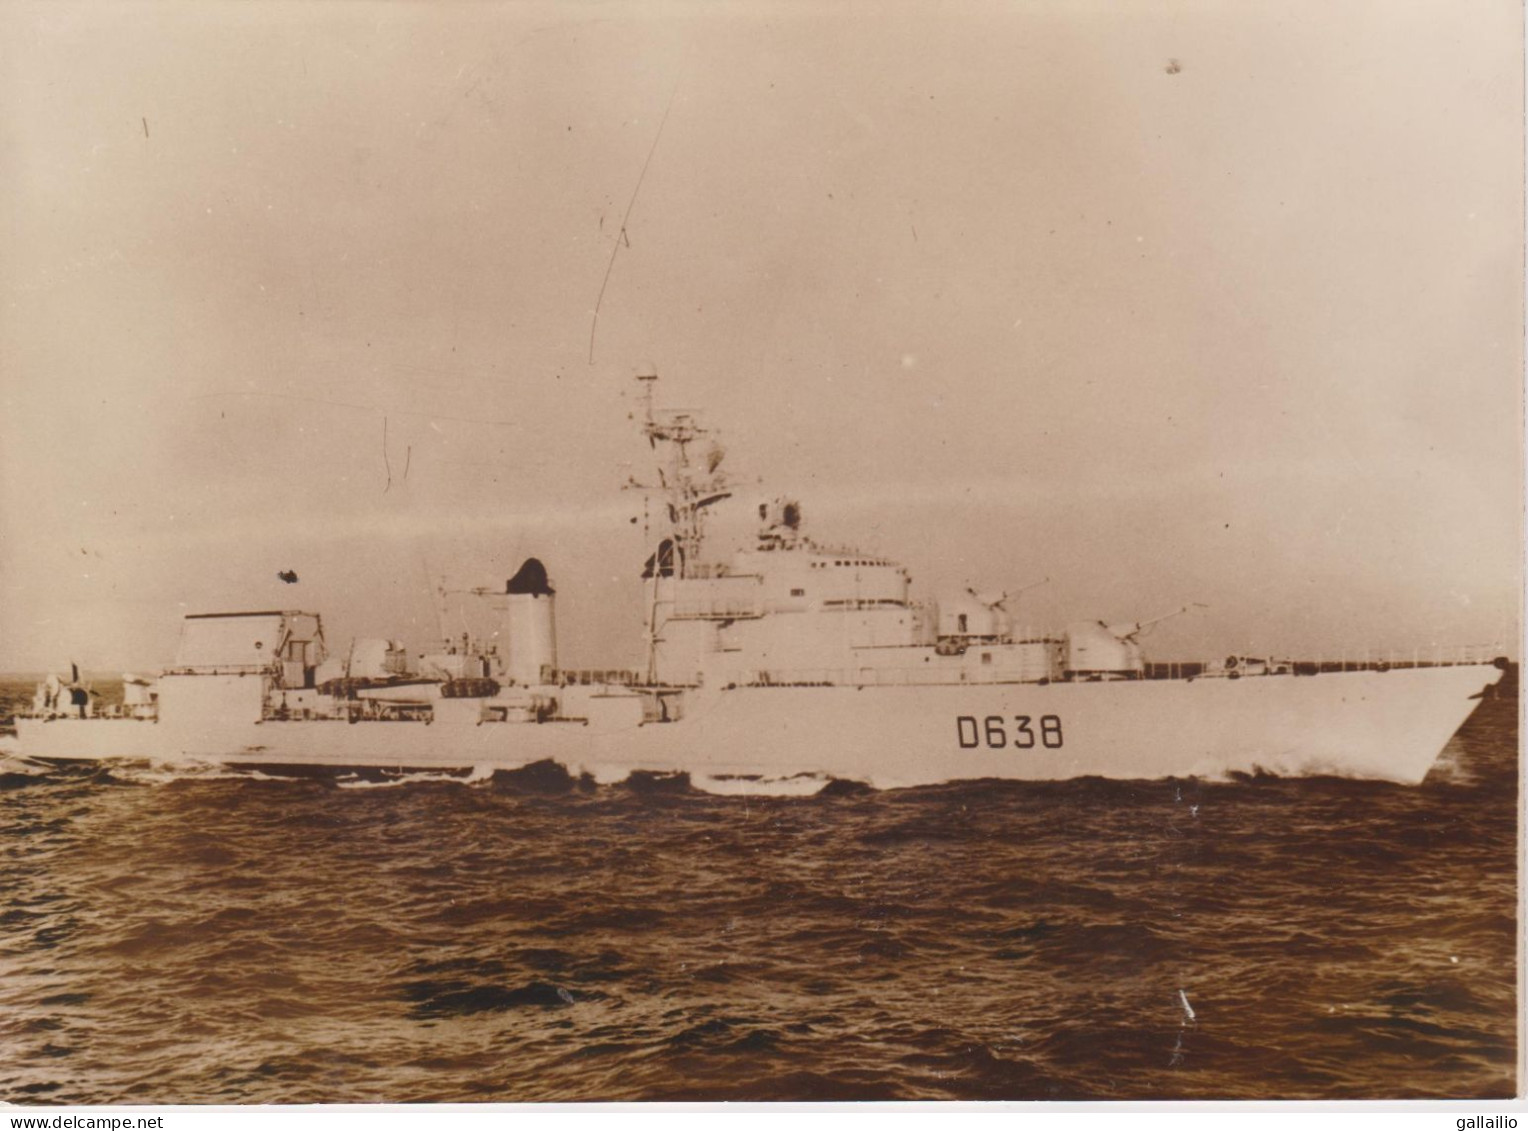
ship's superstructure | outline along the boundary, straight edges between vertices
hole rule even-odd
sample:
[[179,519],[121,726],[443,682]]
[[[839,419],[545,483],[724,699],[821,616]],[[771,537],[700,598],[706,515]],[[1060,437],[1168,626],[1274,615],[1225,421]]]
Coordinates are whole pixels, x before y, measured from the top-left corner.
[[[648,587],[649,679],[678,686],[776,684],[836,686],[894,683],[1035,682],[1063,677],[1068,653],[1063,638],[1015,638],[1001,596],[985,599],[973,593],[942,609],[912,601],[908,573],[899,563],[855,548],[820,545],[806,535],[803,507],[788,497],[760,503],[755,543],[720,562],[705,559],[705,510],[732,496],[723,468],[724,451],[689,412],[658,413],[652,408],[650,376],[643,431],[660,458],[657,486],[670,531],[657,544],[642,573]],[[1129,676],[1140,672],[1139,655],[1125,648],[1112,675]]]
[[983,777],[1050,779],[1084,775],[1147,778],[1251,772],[1338,774],[1418,782],[1500,669],[1476,655],[1459,662],[1328,664],[1235,657],[1216,664],[1149,665],[1138,638],[1159,619],[1120,624],[1085,619],[1054,633],[1017,630],[1010,607],[1019,595],[968,590],[938,603],[914,601],[906,569],[877,553],[819,543],[807,534],[803,506],[788,496],[759,503],[753,542],[724,558],[711,558],[705,527],[712,508],[734,497],[721,444],[692,412],[656,408],[652,374],[643,381],[641,430],[656,458],[650,497],[649,551],[642,569],[646,654],[640,671],[569,671],[558,665],[554,589],[544,564],[532,557],[498,590],[472,590],[502,602],[506,651],[461,636],[415,657],[395,639],[358,640],[331,652],[318,615],[289,609],[187,616],[176,660],[153,681],[132,676],[123,708],[104,718],[77,679],[45,683],[31,716],[17,721],[22,754],[50,758],[140,757],[237,763],[432,768],[516,768],[548,759],[598,780],[617,780],[636,771],[685,774],[704,787],[736,791],[807,792],[834,778],[891,786]]

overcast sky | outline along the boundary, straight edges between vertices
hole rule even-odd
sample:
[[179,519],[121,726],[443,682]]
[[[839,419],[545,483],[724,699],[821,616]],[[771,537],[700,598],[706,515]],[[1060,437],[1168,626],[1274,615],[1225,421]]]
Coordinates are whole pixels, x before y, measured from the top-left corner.
[[[1310,655],[1515,637],[1521,515],[1522,30],[1517,2],[885,3],[49,3],[0,5],[0,669],[149,667],[171,659],[181,613],[286,606],[322,611],[333,643],[385,634],[424,646],[436,632],[432,586],[498,585],[532,552],[553,572],[565,662],[590,666],[635,661],[641,500],[618,489],[646,456],[631,423],[634,372],[654,363],[665,402],[703,408],[724,435],[745,504],[767,493],[801,497],[812,534],[906,560],[924,596],[971,581],[995,590],[1052,578],[1021,601],[1021,620],[1136,619],[1199,600],[1210,607],[1148,639],[1158,656],[1273,650]],[[627,208],[631,216],[603,294],[590,364],[592,315]]]

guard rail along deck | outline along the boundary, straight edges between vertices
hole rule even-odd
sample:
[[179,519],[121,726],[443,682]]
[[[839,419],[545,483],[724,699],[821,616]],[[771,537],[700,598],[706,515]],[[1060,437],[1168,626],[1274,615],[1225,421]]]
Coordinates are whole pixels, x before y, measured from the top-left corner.
[[[1147,663],[1139,676],[1067,676],[1055,682],[1088,681],[1098,679],[1191,680],[1203,678],[1237,679],[1246,677],[1303,676],[1350,672],[1383,672],[1394,670],[1490,664],[1505,665],[1504,650],[1499,644],[1388,651],[1372,650],[1355,657],[1341,656],[1335,659],[1294,660],[1232,655],[1216,661],[1179,661]],[[1026,677],[966,670],[943,673],[923,668],[817,668],[760,670],[726,686],[761,687],[839,686],[853,687],[1039,683],[1053,682],[1038,671]]]

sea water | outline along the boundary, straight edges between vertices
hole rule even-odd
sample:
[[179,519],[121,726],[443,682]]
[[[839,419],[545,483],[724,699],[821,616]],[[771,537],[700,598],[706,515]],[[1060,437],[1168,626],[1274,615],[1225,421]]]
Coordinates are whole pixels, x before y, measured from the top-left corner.
[[376,782],[341,773],[296,779],[204,768],[38,766],[12,756],[0,764],[0,1099],[21,1103],[277,1103],[421,1101],[1508,1097],[1515,1093],[1517,700],[1488,697],[1420,788],[1341,779],[960,784],[880,793],[846,789],[809,799],[719,798],[649,779],[587,789],[554,771]]

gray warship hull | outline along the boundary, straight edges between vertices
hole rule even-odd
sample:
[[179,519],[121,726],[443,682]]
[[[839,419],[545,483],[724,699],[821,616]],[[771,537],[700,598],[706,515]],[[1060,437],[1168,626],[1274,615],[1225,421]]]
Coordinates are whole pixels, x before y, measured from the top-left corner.
[[[429,720],[261,719],[260,679],[229,676],[213,711],[180,710],[161,719],[18,719],[18,748],[28,756],[55,759],[135,758],[161,762],[493,771],[552,761],[574,775],[611,783],[641,772],[688,775],[694,786],[719,793],[811,793],[833,779],[890,789],[965,779],[1054,780],[1093,776],[1112,779],[1219,778],[1238,774],[1325,775],[1419,783],[1500,669],[1484,664],[1222,678],[896,687],[757,686],[694,690],[686,694],[682,718],[652,722],[641,691],[617,687],[564,690],[563,717],[540,722],[496,721],[490,700],[438,701]],[[242,691],[246,718],[232,713]]]

